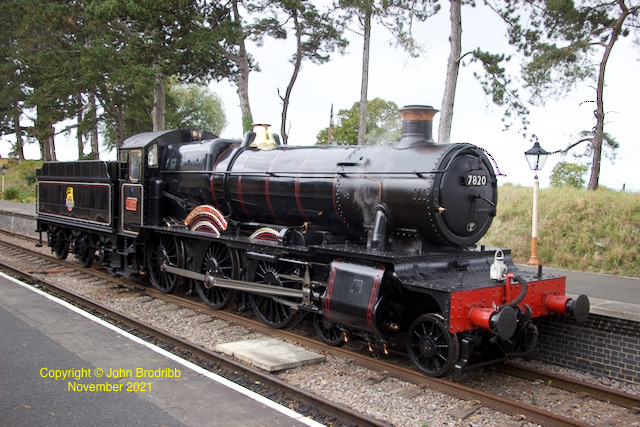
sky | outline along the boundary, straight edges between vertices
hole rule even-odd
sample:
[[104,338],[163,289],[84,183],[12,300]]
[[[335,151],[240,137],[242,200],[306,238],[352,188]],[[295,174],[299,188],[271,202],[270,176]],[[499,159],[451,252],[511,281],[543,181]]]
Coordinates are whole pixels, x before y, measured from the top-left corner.
[[[443,1],[443,9],[434,17],[414,27],[413,36],[424,48],[423,54],[413,59],[400,48],[393,46],[391,33],[379,25],[374,25],[372,36],[368,99],[379,98],[394,102],[400,107],[413,104],[430,105],[439,110],[442,99],[449,48],[448,38],[450,31],[448,3]],[[342,109],[348,109],[360,99],[360,84],[362,65],[362,36],[347,31],[350,44],[344,56],[334,54],[331,61],[322,65],[305,62],[293,89],[287,124],[290,145],[313,145],[318,132],[329,125],[331,105],[335,114]],[[640,182],[636,174],[640,169],[640,138],[635,126],[640,96],[640,79],[635,78],[640,70],[640,50],[632,46],[630,38],[618,40],[607,66],[605,96],[606,130],[621,144],[615,160],[603,158],[599,185],[618,190],[640,191]],[[511,183],[531,186],[534,173],[529,169],[524,154],[533,144],[519,133],[517,123],[506,132],[502,122],[503,112],[483,91],[473,75],[476,65],[460,69],[454,109],[451,142],[468,142],[486,149],[495,159],[501,172],[507,176],[499,178],[499,184]],[[561,100],[548,99],[543,107],[531,107],[529,132],[537,134],[541,146],[548,151],[556,151],[576,140],[579,132],[594,127],[595,82],[585,82]],[[267,40],[262,48],[250,44],[248,48],[262,70],[250,74],[249,95],[254,121],[258,123],[271,123],[273,132],[280,133],[281,105],[277,90],[284,93],[293,69],[289,59],[293,53],[293,41]],[[484,7],[462,7],[462,54],[477,47],[495,52],[508,52],[505,29],[498,17]],[[210,88],[222,99],[228,124],[220,136],[235,138],[242,137],[241,115],[236,88],[227,81],[210,83]],[[77,160],[76,140],[74,134],[56,136],[56,149],[60,160]],[[557,154],[550,157],[539,175],[541,188],[549,186],[551,171],[558,161],[580,162],[570,154],[564,157]],[[12,138],[4,137],[0,141],[0,154],[5,158],[10,149]],[[28,158],[38,158],[37,147],[32,143],[25,151]],[[434,117],[434,134],[437,138],[438,114]],[[510,66],[516,72],[519,60],[513,59]],[[115,159],[115,152],[101,157]],[[573,152],[581,153],[581,147]]]

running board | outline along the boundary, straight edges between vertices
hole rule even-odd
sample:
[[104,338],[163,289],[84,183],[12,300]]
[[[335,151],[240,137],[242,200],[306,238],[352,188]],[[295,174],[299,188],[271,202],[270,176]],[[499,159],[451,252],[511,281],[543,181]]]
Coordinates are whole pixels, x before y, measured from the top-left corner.
[[254,294],[266,296],[275,296],[305,299],[305,291],[302,289],[294,289],[237,280],[216,277],[208,274],[197,273],[192,271],[167,265],[166,260],[161,266],[161,271],[204,282],[207,288],[214,287],[233,289],[244,291]]

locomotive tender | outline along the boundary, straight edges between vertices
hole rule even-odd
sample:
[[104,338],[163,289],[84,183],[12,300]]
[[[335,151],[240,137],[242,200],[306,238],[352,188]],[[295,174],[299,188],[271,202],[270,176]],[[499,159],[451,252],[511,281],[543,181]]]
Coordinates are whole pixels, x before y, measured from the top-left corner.
[[406,352],[417,369],[434,377],[532,353],[537,341],[537,328],[531,319],[556,313],[574,316],[577,322],[584,322],[590,309],[587,296],[565,297],[565,277],[518,272],[508,251],[475,245],[488,229],[496,212],[497,178],[487,152],[471,144],[435,144],[432,139],[432,119],[437,110],[422,105],[402,108],[403,126],[401,139],[395,146],[321,146],[297,147],[281,145],[259,124],[241,140],[222,139],[206,132],[191,130],[151,132],[130,136],[120,147],[118,161],[47,162],[38,173],[38,231],[46,233],[49,246],[60,259],[72,252],[85,267],[97,260],[115,273],[147,275],[155,288],[168,293],[183,285],[197,292],[205,303],[218,310],[226,307],[243,291],[259,319],[274,328],[286,327],[300,313],[312,314],[316,332],[324,342],[337,346],[352,338],[366,341],[370,348]]

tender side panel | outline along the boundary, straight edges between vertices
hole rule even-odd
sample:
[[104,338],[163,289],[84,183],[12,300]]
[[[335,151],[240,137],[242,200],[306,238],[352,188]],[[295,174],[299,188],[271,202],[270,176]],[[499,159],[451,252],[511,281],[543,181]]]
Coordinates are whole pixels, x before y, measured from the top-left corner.
[[[516,298],[521,293],[521,285],[513,280],[509,289],[503,283],[493,287],[460,291],[451,293],[450,306],[449,330],[453,333],[468,331],[476,328],[470,322],[470,312],[474,307],[484,308],[498,307]],[[546,305],[548,296],[565,294],[566,282],[565,276],[547,279],[527,281],[527,292],[525,298],[517,305],[524,310],[526,305],[532,310],[532,318],[553,314]]]
[[38,183],[38,214],[60,218],[80,220],[89,223],[110,226],[112,216],[111,205],[111,184],[55,181],[46,181]]

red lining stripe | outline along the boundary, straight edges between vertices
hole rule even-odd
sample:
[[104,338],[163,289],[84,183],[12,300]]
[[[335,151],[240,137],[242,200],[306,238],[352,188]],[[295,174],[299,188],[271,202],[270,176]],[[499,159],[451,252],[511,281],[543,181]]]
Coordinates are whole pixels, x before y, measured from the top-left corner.
[[274,210],[270,199],[269,184],[270,175],[269,174],[277,160],[286,150],[281,150],[271,163],[267,172],[267,176],[265,182],[265,197],[268,208],[273,217],[275,222],[278,222],[278,218]]
[[337,172],[334,177],[334,179],[332,191],[332,199],[334,210],[336,214],[336,216],[339,221],[346,230],[349,230],[349,228],[342,219],[340,214],[338,210],[336,199],[336,186],[339,174],[338,176]]
[[380,284],[382,278],[384,273],[385,266],[384,264],[380,264],[374,280],[367,310],[367,323],[369,328],[372,332],[376,330],[373,317],[375,305],[377,301],[377,296]]
[[337,264],[341,262],[341,258],[337,258],[332,265],[330,275],[328,282],[328,286],[326,291],[325,298],[323,304],[325,312],[325,317],[330,318],[330,311],[331,313],[330,304],[331,296],[335,282],[335,278],[337,273]]
[[247,156],[243,164],[239,174],[238,177],[238,184],[237,184],[239,203],[240,203],[242,208],[245,213],[247,218],[251,218],[250,214],[249,213],[243,200],[242,193],[242,172],[244,172],[244,169],[249,159],[255,152],[256,151],[251,151]]
[[[215,195],[215,175],[217,167],[219,163],[222,159],[224,154],[236,146],[230,146],[219,155],[213,167],[212,171],[212,175],[210,179],[210,189],[214,205],[219,209],[221,208]],[[224,180],[224,173],[223,175],[223,182]]]
[[[302,205],[300,198],[300,174],[298,174],[296,178],[295,191],[296,204],[301,215],[305,221],[310,222],[304,211]],[[299,172],[302,172],[307,163],[313,155],[318,151],[313,150],[312,151],[300,167]]]

